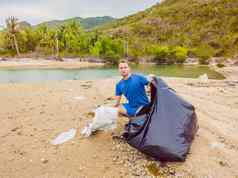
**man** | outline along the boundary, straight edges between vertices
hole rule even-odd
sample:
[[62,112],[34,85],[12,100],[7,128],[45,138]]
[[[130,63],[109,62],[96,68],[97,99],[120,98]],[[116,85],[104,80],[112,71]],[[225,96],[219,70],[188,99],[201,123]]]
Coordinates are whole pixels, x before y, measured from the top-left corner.
[[[128,64],[125,60],[120,60],[118,68],[120,73],[122,77],[122,78],[116,85],[116,93],[115,91],[116,97],[116,102],[115,107],[118,107],[119,114],[125,115],[131,117],[135,116],[135,115],[142,107],[147,105],[149,104],[149,100],[146,94],[145,87],[145,86],[149,84],[149,82],[144,76],[136,74],[130,73],[130,68]],[[127,98],[128,102],[129,103],[120,104],[121,99],[122,95],[123,95]]]

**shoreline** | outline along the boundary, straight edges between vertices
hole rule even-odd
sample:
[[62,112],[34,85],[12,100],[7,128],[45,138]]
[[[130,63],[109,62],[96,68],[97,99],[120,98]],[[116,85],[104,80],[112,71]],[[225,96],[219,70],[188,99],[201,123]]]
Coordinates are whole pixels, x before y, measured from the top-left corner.
[[41,60],[20,60],[18,61],[0,61],[0,69],[37,69],[35,68],[42,69],[77,69],[93,67],[97,67],[104,66],[104,63],[89,62],[77,61],[59,61]]

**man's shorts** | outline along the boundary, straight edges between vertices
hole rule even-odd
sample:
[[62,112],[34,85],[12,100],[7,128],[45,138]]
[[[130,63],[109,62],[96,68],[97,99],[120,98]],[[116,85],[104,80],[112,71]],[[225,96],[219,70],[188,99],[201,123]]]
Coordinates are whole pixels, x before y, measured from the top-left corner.
[[126,111],[128,116],[131,117],[135,116],[135,114],[144,106],[135,107],[131,107],[128,103],[124,103],[123,106],[124,107]]

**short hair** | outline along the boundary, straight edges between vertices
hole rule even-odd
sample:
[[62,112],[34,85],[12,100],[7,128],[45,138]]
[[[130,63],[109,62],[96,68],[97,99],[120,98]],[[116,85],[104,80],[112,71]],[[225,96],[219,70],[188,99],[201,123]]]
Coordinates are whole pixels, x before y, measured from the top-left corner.
[[119,63],[117,64],[124,63],[125,63],[129,65],[128,61],[124,59],[119,60]]

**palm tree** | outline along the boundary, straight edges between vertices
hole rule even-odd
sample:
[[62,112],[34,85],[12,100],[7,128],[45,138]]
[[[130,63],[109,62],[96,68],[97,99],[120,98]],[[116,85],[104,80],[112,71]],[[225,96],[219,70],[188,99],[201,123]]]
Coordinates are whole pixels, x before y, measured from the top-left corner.
[[18,31],[18,19],[16,17],[12,16],[8,18],[7,17],[6,22],[8,33],[11,34],[9,35],[13,37],[14,45],[18,56],[20,56],[20,54],[18,44],[17,42],[16,35]]

